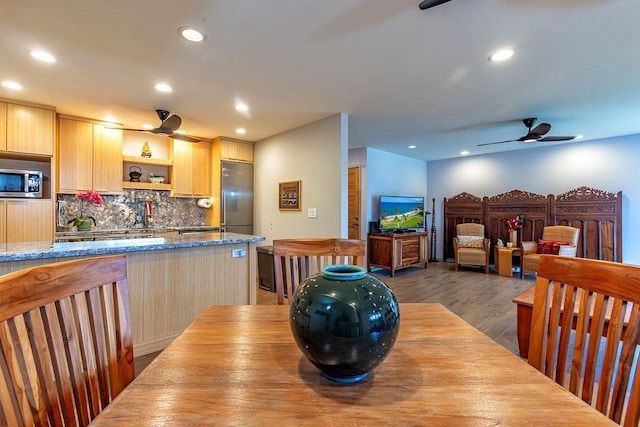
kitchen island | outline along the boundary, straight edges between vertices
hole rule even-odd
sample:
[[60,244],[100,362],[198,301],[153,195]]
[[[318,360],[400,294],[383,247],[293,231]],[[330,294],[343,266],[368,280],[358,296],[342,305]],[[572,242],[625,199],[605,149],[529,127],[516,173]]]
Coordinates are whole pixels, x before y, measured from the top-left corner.
[[126,254],[134,349],[134,354],[138,356],[162,350],[193,321],[202,310],[209,305],[255,304],[257,280],[256,259],[256,242],[265,241],[265,237],[231,233],[209,232],[181,233],[155,233],[145,237],[98,240],[51,242],[37,242],[3,245],[0,249],[0,274],[5,274],[25,268],[49,263],[81,258],[118,254]]

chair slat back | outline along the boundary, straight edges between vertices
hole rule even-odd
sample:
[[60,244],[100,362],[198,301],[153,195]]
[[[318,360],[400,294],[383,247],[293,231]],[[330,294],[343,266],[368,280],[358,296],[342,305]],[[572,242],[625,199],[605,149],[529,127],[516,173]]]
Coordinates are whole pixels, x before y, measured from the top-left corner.
[[474,236],[485,237],[485,227],[483,224],[473,223],[461,223],[456,226],[456,236]]
[[126,258],[121,255],[63,262],[29,268],[0,277],[0,425],[20,425],[87,426],[134,378],[133,352],[126,267]]
[[640,333],[640,267],[611,262],[588,259],[550,255],[541,255],[535,287],[529,353],[529,363],[549,377],[618,423],[627,426],[637,426],[640,416],[640,369],[638,365]]
[[333,238],[303,238],[299,239],[281,239],[273,241],[274,269],[278,304],[284,304],[285,287],[289,299],[300,283],[310,276],[321,272],[322,268],[327,265],[346,264],[365,266],[366,242],[362,240]]

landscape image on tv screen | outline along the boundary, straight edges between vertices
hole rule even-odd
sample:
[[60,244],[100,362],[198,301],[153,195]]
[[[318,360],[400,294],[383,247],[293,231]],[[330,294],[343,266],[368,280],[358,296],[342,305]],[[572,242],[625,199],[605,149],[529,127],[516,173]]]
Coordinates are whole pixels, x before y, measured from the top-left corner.
[[395,230],[419,228],[424,228],[424,197],[385,196],[380,196],[379,210],[380,220],[380,230]]

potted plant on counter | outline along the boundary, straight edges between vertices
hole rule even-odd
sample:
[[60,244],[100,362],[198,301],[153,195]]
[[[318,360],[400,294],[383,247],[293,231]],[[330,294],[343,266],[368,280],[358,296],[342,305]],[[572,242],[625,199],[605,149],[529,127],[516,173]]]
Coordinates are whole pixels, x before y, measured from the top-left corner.
[[88,190],[84,192],[77,193],[75,197],[78,199],[81,199],[80,215],[70,220],[68,224],[72,223],[76,227],[78,231],[87,231],[91,230],[91,221],[97,227],[96,219],[92,216],[84,216],[85,203],[90,202],[97,206],[102,207],[104,204],[102,197],[96,192],[92,190]]

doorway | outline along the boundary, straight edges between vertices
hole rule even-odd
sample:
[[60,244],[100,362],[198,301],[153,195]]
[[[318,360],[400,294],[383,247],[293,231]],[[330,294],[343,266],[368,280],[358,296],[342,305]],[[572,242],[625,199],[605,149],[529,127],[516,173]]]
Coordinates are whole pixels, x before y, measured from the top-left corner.
[[360,166],[348,167],[348,239],[360,239],[360,201],[361,197],[360,180],[360,172],[361,174]]

